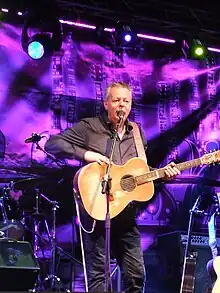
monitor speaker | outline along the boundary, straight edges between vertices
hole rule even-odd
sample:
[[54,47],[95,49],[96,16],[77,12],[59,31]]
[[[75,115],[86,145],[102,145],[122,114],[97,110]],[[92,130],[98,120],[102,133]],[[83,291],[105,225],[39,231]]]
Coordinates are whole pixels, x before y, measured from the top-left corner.
[[0,291],[27,291],[33,289],[36,283],[40,269],[40,268],[34,255],[31,246],[29,242],[21,241],[15,241],[11,240],[1,239],[0,242]]
[[[158,237],[157,245],[156,250],[159,260],[160,260],[158,266],[157,279],[159,275],[158,272],[162,270],[160,282],[159,282],[162,286],[163,290],[157,292],[170,293],[179,293],[184,261],[185,249],[186,248],[185,244],[182,240],[182,233],[178,231],[177,232],[165,234]],[[206,267],[208,262],[212,257],[210,249],[208,244],[203,244],[202,238],[208,238],[208,236],[199,236],[200,241],[197,243],[192,243],[191,247],[192,251],[197,252],[197,258],[195,272],[195,286],[194,293],[205,293],[209,291],[212,286],[212,283]]]

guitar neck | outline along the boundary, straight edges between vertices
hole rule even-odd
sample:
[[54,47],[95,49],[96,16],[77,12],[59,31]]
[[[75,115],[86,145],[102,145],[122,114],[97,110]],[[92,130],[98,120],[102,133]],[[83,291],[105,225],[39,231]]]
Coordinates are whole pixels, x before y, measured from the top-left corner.
[[[145,174],[138,176],[136,176],[136,180],[138,185],[144,184],[144,183],[155,180],[161,178],[165,177],[165,168],[159,168],[159,169],[145,173]],[[196,159],[195,159],[187,161],[182,163],[176,164],[176,168],[180,170],[181,171],[194,167],[198,166],[202,164],[202,159],[200,158]]]

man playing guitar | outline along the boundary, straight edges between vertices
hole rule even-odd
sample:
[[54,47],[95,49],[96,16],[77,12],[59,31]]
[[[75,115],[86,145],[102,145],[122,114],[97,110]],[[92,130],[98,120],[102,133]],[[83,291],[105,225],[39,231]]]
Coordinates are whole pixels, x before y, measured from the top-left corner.
[[[118,112],[123,110],[123,121],[118,132],[113,159],[113,164],[121,166],[125,164],[131,159],[138,157],[131,124],[128,120],[128,116],[131,110],[132,104],[132,90],[130,86],[122,82],[111,83],[107,88],[106,95],[104,102],[105,113],[99,117],[89,118],[83,119],[72,127],[61,134],[55,135],[48,140],[45,146],[45,150],[60,158],[64,158],[71,159],[78,158],[88,163],[96,162],[101,165],[108,163],[112,138],[119,120]],[[124,280],[124,290],[128,293],[143,292],[145,277],[144,261],[141,246],[139,230],[136,224],[136,204],[131,202],[116,216],[111,219],[111,249],[116,260],[121,269]],[[93,233],[85,235],[86,246],[86,261],[88,273],[89,292],[104,292],[105,251],[105,230],[104,221],[97,220]],[[172,178],[181,173],[173,162],[164,167],[164,175],[168,178]],[[141,136],[145,151],[148,147],[141,128],[140,130]],[[86,216],[91,219],[91,214]]]

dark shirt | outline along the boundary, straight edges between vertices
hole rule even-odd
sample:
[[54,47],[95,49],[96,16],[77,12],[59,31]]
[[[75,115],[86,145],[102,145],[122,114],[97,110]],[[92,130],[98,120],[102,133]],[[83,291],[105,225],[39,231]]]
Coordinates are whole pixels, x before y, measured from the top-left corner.
[[[109,120],[106,114],[98,117],[82,119],[79,123],[76,123],[73,127],[66,130],[62,133],[54,136],[49,139],[45,145],[45,150],[50,153],[51,153],[57,157],[62,158],[75,159],[75,158],[83,160],[86,151],[92,151],[97,152],[109,158],[114,132],[113,125]],[[137,152],[134,140],[132,128],[131,124],[126,120],[126,131],[122,138],[117,137],[113,157],[113,162],[118,165],[124,164],[130,159],[137,156]],[[140,129],[143,142],[145,150],[147,149],[147,144],[143,134],[142,130]]]

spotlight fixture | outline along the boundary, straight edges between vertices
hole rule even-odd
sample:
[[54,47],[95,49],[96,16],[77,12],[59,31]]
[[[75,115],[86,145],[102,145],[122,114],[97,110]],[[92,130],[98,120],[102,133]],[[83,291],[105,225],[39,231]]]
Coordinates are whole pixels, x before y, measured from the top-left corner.
[[53,51],[51,47],[50,36],[46,34],[36,34],[32,37],[31,37],[28,43],[27,54],[33,59],[40,59],[44,56],[49,54]]
[[134,46],[134,45],[137,41],[137,35],[129,25],[122,23],[118,21],[116,24],[114,35],[116,46],[123,46],[125,47],[130,46]]
[[193,39],[190,41],[183,40],[182,43],[182,47],[181,49],[183,54],[186,59],[197,59],[201,60],[206,58],[207,56],[207,49],[205,45],[201,40],[197,39]]
[[[62,44],[62,26],[57,15],[51,10],[50,14],[47,9],[41,8],[30,11],[25,15],[25,20],[22,32],[21,40],[23,49],[31,58],[35,60],[50,56],[56,51],[60,51]],[[31,35],[30,36],[30,32],[37,32]]]
[[205,46],[201,41],[197,39],[193,39],[191,46],[191,55],[195,57],[196,58],[200,59],[204,59],[206,56],[207,50]]

